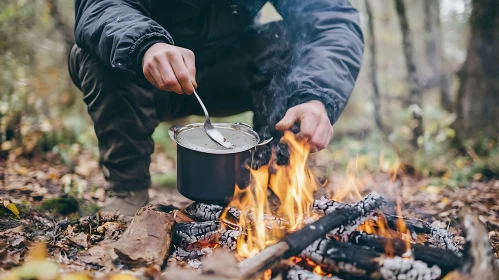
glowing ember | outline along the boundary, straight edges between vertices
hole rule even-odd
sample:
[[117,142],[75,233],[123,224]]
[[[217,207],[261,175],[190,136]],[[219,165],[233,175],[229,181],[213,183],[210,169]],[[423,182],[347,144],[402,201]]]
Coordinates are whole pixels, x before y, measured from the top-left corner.
[[[285,166],[277,166],[274,155],[271,159],[269,165],[261,167],[257,170],[250,169],[252,176],[252,183],[244,190],[237,189],[234,199],[229,205],[241,209],[238,226],[247,234],[239,237],[237,244],[237,253],[243,257],[251,257],[269,245],[275,243],[290,231],[294,231],[302,227],[304,221],[312,216],[311,210],[314,199],[313,194],[320,186],[307,165],[307,161],[310,151],[309,145],[304,141],[297,140],[292,132],[286,132],[282,140],[289,145],[290,152],[289,165]],[[277,216],[288,222],[279,226],[270,225],[265,218],[270,216]],[[279,199],[278,205],[271,204],[268,197],[270,191]],[[270,166],[274,172],[269,172]],[[222,221],[226,215],[222,215]]]

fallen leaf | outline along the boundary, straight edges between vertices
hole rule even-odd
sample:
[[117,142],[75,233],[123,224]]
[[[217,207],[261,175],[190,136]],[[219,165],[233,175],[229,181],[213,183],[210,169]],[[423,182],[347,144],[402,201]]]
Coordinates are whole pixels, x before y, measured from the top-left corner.
[[3,203],[4,207],[8,209],[19,219],[20,219],[20,213],[18,209],[15,205],[15,204],[10,201],[11,200],[5,200],[7,201],[3,201]]
[[75,244],[85,249],[88,249],[88,236],[86,233],[82,232],[70,237],[69,240]]
[[138,279],[134,276],[129,274],[121,273],[123,274],[119,274],[111,275],[109,278],[109,280],[134,280]]
[[33,261],[38,261],[43,260],[46,258],[47,254],[47,248],[45,243],[43,242],[38,242],[30,249],[28,258]]
[[58,280],[91,280],[91,278],[87,275],[83,273],[70,273],[68,274],[64,274],[60,276]]

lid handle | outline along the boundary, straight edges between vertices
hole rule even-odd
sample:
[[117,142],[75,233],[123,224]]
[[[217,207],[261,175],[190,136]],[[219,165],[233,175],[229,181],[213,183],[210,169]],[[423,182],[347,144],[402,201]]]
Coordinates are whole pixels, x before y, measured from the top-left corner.
[[267,144],[273,140],[273,137],[271,137],[257,144],[256,146],[262,146],[266,144]]
[[178,125],[174,125],[172,126],[168,129],[168,133],[170,137],[173,141],[177,142],[176,137],[178,133],[178,130],[183,126]]

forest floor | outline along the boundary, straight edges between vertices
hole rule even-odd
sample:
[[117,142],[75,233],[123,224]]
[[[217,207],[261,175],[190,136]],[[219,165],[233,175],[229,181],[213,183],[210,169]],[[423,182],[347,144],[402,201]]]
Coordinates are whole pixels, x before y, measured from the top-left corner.
[[[123,233],[131,219],[105,212],[96,220],[95,213],[104,200],[104,181],[94,156],[89,153],[82,153],[73,164],[74,168],[69,168],[56,157],[50,154],[30,159],[12,157],[0,166],[0,228],[0,277],[4,273],[22,265],[27,258],[44,259],[44,249],[36,249],[30,255],[29,248],[38,241],[44,241],[47,245],[48,256],[52,261],[40,266],[25,268],[32,275],[63,269],[67,271],[90,271],[102,275],[124,271],[126,267],[116,267],[105,252]],[[378,173],[365,178],[356,178],[355,185],[370,185],[360,192],[364,194],[373,189],[373,185],[377,186],[376,191],[392,199],[395,193],[402,198],[404,216],[420,218],[447,229],[458,237],[462,235],[458,215],[461,208],[468,207],[486,224],[496,258],[499,257],[499,180],[470,182],[467,186],[455,189],[430,185],[427,179],[401,174],[392,174]],[[187,206],[191,202],[177,193],[173,186],[163,183],[154,185],[150,190],[151,203],[170,205],[180,208]],[[174,174],[175,169],[174,162],[161,153],[154,155],[150,172],[155,176],[163,174]],[[342,178],[343,174],[332,174],[326,187],[332,189],[338,189],[335,185],[345,182]],[[135,275],[149,275],[163,271],[166,267],[145,267],[138,270]],[[16,208],[19,212],[19,220],[16,216]]]

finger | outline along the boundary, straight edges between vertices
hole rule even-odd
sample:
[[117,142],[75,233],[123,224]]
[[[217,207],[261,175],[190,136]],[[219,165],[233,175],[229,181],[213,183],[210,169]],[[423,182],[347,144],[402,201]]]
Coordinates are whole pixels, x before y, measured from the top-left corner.
[[307,139],[308,142],[313,136],[318,125],[319,125],[319,121],[320,121],[317,115],[313,114],[306,114],[308,115],[304,115],[300,121],[300,131],[297,135],[298,139]]
[[153,86],[158,87],[158,85],[156,81],[152,75],[149,71],[150,70],[144,69],[144,75],[146,78]]
[[310,139],[309,143],[317,148],[317,150],[321,150],[325,148],[328,144],[329,143],[330,125],[330,121],[325,118],[321,118],[321,119],[318,126],[314,133],[313,137]]
[[284,131],[290,129],[299,117],[298,111],[297,111],[294,109],[288,109],[285,115],[282,120],[278,122],[275,127],[277,131]]
[[160,72],[156,68],[150,67],[149,71],[150,75],[154,81],[154,84],[157,88],[162,89],[162,86],[163,84]]
[[183,92],[182,88],[177,79],[173,70],[166,57],[163,57],[161,61],[159,69],[160,69],[160,73],[162,82],[162,89],[165,90],[174,92],[178,94],[183,94]]
[[194,90],[193,84],[190,77],[189,72],[187,69],[182,56],[179,51],[175,53],[170,53],[170,55],[169,60],[174,72],[177,79],[179,83],[182,88],[183,92],[188,94],[192,94]]
[[196,74],[195,57],[194,53],[190,50],[186,49],[184,49],[182,54],[184,62],[185,65],[189,73],[191,79],[192,85],[193,83],[194,88],[197,88]]

